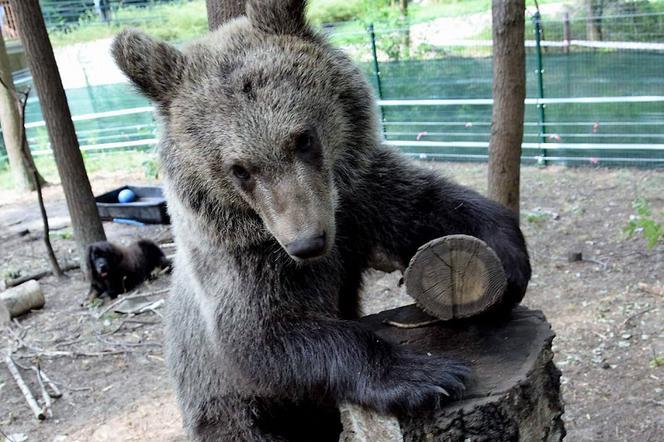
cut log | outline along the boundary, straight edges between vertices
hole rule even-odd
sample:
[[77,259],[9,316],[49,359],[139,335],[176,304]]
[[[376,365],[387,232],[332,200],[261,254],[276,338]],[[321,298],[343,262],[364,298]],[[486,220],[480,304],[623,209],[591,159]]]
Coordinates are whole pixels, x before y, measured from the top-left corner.
[[444,320],[468,318],[488,310],[502,298],[507,282],[501,262],[495,253],[486,243],[475,237],[464,235],[450,235],[432,241],[420,247],[407,268],[404,277],[407,293],[414,298],[420,307],[437,318]]
[[[383,338],[392,342],[408,345],[416,350],[465,360],[472,364],[473,377],[462,400],[453,402],[439,409],[400,418],[400,424],[404,441],[560,441],[566,435],[562,419],[563,409],[560,392],[560,372],[553,363],[551,345],[554,334],[542,313],[519,306],[512,312],[511,317],[500,321],[473,320],[451,323],[440,322],[426,327],[407,329],[389,326],[385,322],[412,323],[425,323],[432,318],[413,305],[365,317],[361,320]],[[377,440],[369,436],[348,438],[343,441],[366,442]],[[347,417],[345,423],[362,416],[357,413],[352,419]]]
[[0,302],[3,302],[12,317],[16,317],[28,312],[33,309],[38,309],[44,307],[45,301],[39,282],[31,280],[0,293]]

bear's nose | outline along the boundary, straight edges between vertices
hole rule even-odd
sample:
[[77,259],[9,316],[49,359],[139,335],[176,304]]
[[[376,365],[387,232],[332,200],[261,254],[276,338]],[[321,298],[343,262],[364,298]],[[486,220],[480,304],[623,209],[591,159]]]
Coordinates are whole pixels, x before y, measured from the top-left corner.
[[302,259],[306,259],[320,256],[325,252],[326,246],[326,236],[324,232],[322,235],[313,237],[298,239],[286,245],[286,250],[289,255]]

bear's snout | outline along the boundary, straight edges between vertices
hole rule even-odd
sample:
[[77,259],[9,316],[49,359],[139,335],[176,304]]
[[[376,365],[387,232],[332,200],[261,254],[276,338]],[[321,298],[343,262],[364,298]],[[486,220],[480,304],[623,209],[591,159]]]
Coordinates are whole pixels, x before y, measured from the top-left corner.
[[326,235],[324,232],[323,234],[316,236],[296,239],[285,246],[287,253],[292,256],[303,260],[322,256],[326,251]]

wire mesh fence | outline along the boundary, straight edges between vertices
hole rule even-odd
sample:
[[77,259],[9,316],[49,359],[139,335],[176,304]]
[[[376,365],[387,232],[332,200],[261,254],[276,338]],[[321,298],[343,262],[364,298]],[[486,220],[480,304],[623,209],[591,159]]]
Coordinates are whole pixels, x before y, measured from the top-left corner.
[[[537,45],[536,20],[527,21],[527,92],[523,154],[523,161],[545,164],[664,167],[664,17],[664,13],[602,17],[602,40],[588,40],[588,19],[542,18],[539,50]],[[358,64],[374,87],[382,119],[382,131],[386,142],[417,158],[474,161],[486,161],[491,128],[492,44],[486,31],[479,30],[477,39],[454,40],[454,29],[438,34],[434,28],[415,24],[405,28],[377,24],[365,29],[358,27],[351,31],[323,28],[334,44],[343,48]],[[93,84],[67,91],[82,149],[88,153],[124,150],[152,149],[157,140],[156,127],[149,103],[124,82],[113,84]],[[35,155],[50,153],[47,135],[37,101],[33,98],[27,108],[28,138]]]
[[[561,32],[548,32],[550,23],[537,17],[529,23],[526,45],[527,94],[523,151],[523,162],[560,163],[571,165],[634,165],[652,167],[664,167],[664,33],[660,32],[664,13],[635,16],[608,17],[602,20],[604,33],[612,40],[591,41],[585,35],[587,19],[576,19],[583,27],[562,20],[552,21],[552,28],[560,27]],[[377,58],[363,63],[363,68],[373,83],[378,95],[386,141],[412,156],[423,159],[486,160],[491,129],[492,45],[490,40],[438,41],[436,45],[404,35],[405,29],[367,30],[368,41],[363,50],[356,47],[353,53],[358,59]],[[550,36],[561,40],[540,39]],[[656,39],[644,41],[644,35]]]

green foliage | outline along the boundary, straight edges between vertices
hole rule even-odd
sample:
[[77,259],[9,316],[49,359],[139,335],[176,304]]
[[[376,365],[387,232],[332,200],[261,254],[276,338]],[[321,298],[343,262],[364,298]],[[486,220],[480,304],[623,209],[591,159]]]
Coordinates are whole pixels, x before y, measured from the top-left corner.
[[97,309],[102,307],[104,305],[104,301],[99,298],[95,298],[88,302],[87,306],[90,311],[93,311]]
[[143,169],[145,177],[150,180],[155,180],[159,178],[159,166],[158,162],[155,158],[151,158],[142,162]]
[[371,15],[377,11],[381,11],[390,6],[390,0],[311,0],[307,12],[308,17],[313,24],[336,23],[357,20]]
[[49,232],[49,236],[53,238],[57,238],[65,240],[69,240],[73,239],[73,233],[71,229],[66,229],[58,231],[53,231]]
[[646,244],[649,249],[654,248],[657,243],[664,240],[664,209],[659,214],[660,221],[653,214],[649,204],[644,198],[639,198],[633,203],[633,207],[636,213],[630,217],[628,224],[623,231],[631,238],[635,233],[640,232],[647,242]]
[[97,15],[92,11],[87,13],[80,17],[77,25],[50,31],[51,40],[55,46],[61,46],[111,37],[127,26],[137,27],[158,38],[176,42],[188,40],[197,36],[204,35],[208,30],[205,0],[195,0],[193,1],[178,1],[173,3],[159,4],[149,7],[137,7],[121,5],[113,10],[112,22],[108,24],[100,23]]
[[526,221],[531,224],[540,225],[545,223],[550,217],[551,216],[547,213],[538,211],[533,211],[535,212],[527,212],[525,213],[526,217]]
[[23,275],[22,274],[20,270],[12,269],[7,269],[2,272],[2,279],[5,280],[14,279],[18,278]]
[[664,356],[655,355],[650,361],[650,365],[652,368],[656,368],[664,366]]
[[[95,153],[85,152],[83,156],[88,174],[92,180],[94,175],[100,173],[108,174],[113,173],[120,172],[128,175],[134,173],[143,173],[147,176],[144,163],[151,161],[155,162],[155,155],[153,152],[131,151],[116,151],[115,152]],[[35,162],[38,169],[42,175],[49,183],[58,183],[59,179],[56,166],[52,156],[43,155],[35,157]],[[10,170],[0,168],[0,191],[13,189],[13,179]]]

